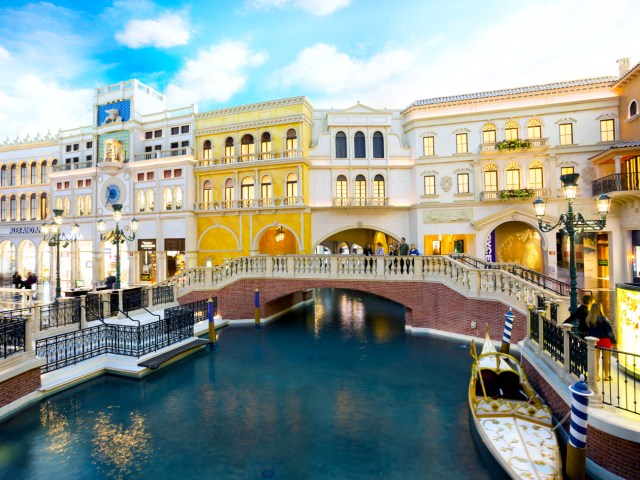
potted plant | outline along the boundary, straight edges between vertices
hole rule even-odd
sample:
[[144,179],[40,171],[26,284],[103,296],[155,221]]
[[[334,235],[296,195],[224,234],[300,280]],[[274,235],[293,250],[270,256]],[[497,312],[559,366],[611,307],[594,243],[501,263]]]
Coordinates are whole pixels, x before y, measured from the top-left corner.
[[531,143],[528,139],[523,140],[519,139],[514,139],[510,140],[506,140],[499,142],[496,145],[499,151],[508,150],[513,150],[519,148],[523,149],[531,147]]

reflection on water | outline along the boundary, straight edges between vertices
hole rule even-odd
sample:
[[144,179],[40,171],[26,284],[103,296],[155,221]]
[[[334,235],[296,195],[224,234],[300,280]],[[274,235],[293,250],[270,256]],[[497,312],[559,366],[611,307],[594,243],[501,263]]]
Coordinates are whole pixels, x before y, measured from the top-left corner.
[[130,422],[128,427],[113,422],[111,413],[99,412],[93,428],[93,449],[92,456],[98,463],[100,469],[105,471],[108,477],[116,480],[120,480],[136,473],[141,472],[146,461],[151,452],[151,434],[147,432],[144,416],[134,412],[130,413]]

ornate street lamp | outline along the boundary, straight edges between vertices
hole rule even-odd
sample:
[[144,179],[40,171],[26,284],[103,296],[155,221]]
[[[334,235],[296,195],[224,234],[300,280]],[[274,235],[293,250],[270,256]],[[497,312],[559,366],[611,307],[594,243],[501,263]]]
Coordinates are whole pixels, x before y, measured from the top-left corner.
[[43,239],[47,242],[50,247],[56,247],[56,278],[55,301],[57,302],[61,295],[60,268],[60,244],[63,243],[62,247],[66,248],[70,242],[76,239],[80,231],[80,227],[77,223],[73,225],[72,229],[71,236],[67,237],[61,230],[63,210],[59,209],[53,209],[54,217],[52,221],[45,222],[42,226]]
[[585,220],[582,214],[573,212],[573,202],[576,197],[578,187],[577,182],[580,174],[574,173],[563,175],[560,178],[568,204],[568,208],[567,213],[561,214],[558,221],[554,226],[543,222],[542,217],[544,216],[546,207],[546,202],[539,198],[533,202],[534,209],[538,220],[540,230],[544,232],[549,232],[561,225],[561,229],[569,236],[570,256],[570,305],[569,309],[572,314],[577,308],[577,279],[575,255],[575,234],[585,231],[598,231],[603,229],[606,225],[606,217],[610,206],[611,198],[604,193],[595,199],[597,209],[602,219],[596,220]]
[[101,241],[109,241],[116,246],[116,276],[115,289],[120,289],[120,244],[126,241],[133,241],[138,228],[138,221],[134,218],[130,221],[132,234],[128,237],[123,230],[119,228],[119,223],[122,217],[122,204],[113,204],[113,217],[115,221],[115,228],[107,234],[104,233],[106,228],[106,222],[102,219],[97,222],[97,227],[100,234]]

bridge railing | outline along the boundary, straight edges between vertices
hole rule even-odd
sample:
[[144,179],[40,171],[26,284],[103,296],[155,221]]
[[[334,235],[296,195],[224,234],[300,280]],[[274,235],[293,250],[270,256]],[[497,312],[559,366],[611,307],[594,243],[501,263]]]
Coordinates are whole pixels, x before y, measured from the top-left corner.
[[265,256],[256,256],[235,258],[215,267],[198,267],[189,269],[163,282],[159,282],[157,286],[172,285],[176,287],[178,297],[195,290],[218,289],[237,280],[251,278],[326,279],[352,280],[411,281],[440,282],[472,298],[487,298],[502,300],[523,313],[527,313],[529,304],[537,304],[539,297],[549,297],[551,293],[540,286],[507,270],[478,268],[448,256],[413,256],[407,257],[387,256],[339,255],[305,255]]

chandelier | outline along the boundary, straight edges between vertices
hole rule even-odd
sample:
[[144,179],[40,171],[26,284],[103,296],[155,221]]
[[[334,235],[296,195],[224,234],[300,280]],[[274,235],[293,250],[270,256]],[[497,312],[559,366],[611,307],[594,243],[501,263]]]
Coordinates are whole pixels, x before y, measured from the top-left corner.
[[285,235],[284,230],[282,226],[278,226],[278,227],[275,234],[275,240],[276,242],[280,242],[284,240]]

